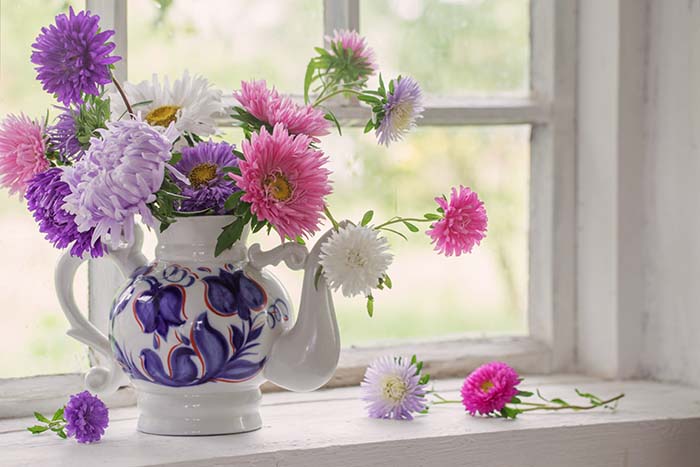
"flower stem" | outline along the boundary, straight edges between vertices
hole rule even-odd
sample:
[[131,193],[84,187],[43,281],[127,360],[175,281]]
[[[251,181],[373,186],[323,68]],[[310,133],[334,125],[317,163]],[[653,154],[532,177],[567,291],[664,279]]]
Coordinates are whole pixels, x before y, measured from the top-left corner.
[[361,92],[350,89],[341,89],[330,93],[325,96],[317,98],[315,102],[312,105],[312,107],[316,107],[323,102],[337,95],[347,93],[357,95],[361,95]]
[[339,230],[339,224],[333,216],[330,211],[327,205],[324,205],[324,212],[328,220],[330,220],[332,224],[334,229],[337,231]]
[[519,409],[523,412],[527,412],[539,410],[549,410],[554,411],[567,409],[576,410],[588,410],[607,405],[622,399],[626,395],[622,393],[610,399],[597,403],[584,406],[567,404],[563,405],[552,405],[529,403],[514,404],[517,405],[529,405],[534,406],[524,409]]
[[112,72],[111,77],[113,82],[125,105],[129,114],[134,115],[134,114],[133,110],[123,89],[116,77],[115,77],[113,73]]
[[405,221],[412,222],[436,222],[433,220],[422,218],[405,218],[397,217],[384,223],[374,227],[374,228],[378,230],[382,228],[393,224],[400,223]]

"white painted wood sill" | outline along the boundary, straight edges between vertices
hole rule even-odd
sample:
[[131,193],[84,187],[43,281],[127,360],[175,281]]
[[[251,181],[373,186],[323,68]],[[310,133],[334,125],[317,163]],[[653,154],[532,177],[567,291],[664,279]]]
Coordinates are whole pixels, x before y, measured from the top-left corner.
[[[104,439],[96,445],[81,445],[49,435],[33,436],[23,429],[33,421],[29,418],[0,420],[0,464],[4,466],[26,465],[115,466],[144,466],[163,465],[196,466],[249,465],[256,466],[472,466],[573,466],[700,467],[700,390],[650,382],[607,382],[579,376],[528,377],[526,388],[540,387],[546,396],[568,398],[576,387],[607,397],[624,391],[627,395],[616,412],[597,412],[530,414],[515,421],[468,417],[457,404],[433,407],[430,414],[409,422],[367,419],[356,387],[332,389],[308,394],[272,393],[264,395],[262,411],[264,422],[263,430],[239,435],[204,437],[162,437],[135,432],[136,408],[113,409],[111,423]],[[456,398],[461,380],[440,380],[435,387],[444,395]]]

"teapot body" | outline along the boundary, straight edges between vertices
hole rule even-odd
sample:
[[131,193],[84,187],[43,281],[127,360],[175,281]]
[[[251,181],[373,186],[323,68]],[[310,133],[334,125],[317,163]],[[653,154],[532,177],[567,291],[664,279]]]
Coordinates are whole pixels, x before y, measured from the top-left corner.
[[[138,389],[138,401],[141,414],[139,425],[140,431],[170,434],[201,434],[224,431],[247,431],[261,426],[256,404],[260,397],[259,386],[265,381],[263,371],[275,340],[291,328],[293,322],[292,307],[288,294],[280,282],[269,272],[250,267],[245,260],[236,263],[209,261],[174,262],[163,259],[138,268],[118,292],[111,309],[109,338],[115,360]],[[220,411],[220,417],[198,416],[195,412],[204,410]],[[158,409],[165,405],[171,409],[164,414]],[[195,399],[200,404],[198,408],[189,407]]]
[[[149,263],[141,252],[142,234],[137,229],[134,243],[109,250],[109,259],[115,262],[126,279],[117,292],[109,313],[108,337],[95,327],[77,307],[72,288],[76,270],[85,259],[72,257],[67,251],[60,259],[55,276],[57,296],[70,325],[69,334],[103,356],[85,375],[85,387],[92,392],[107,395],[129,383],[135,387],[139,411],[138,430],[149,433],[167,435],[206,435],[244,432],[260,428],[262,423],[259,413],[260,385],[267,380],[292,391],[311,391],[325,384],[335,372],[340,352],[339,334],[331,295],[324,278],[317,275],[321,243],[331,234],[326,232],[309,253],[306,247],[290,241],[264,253],[258,244],[246,247],[247,232],[231,247],[218,256],[214,254],[218,235],[234,219],[229,216],[202,216],[181,219],[159,234],[154,261]],[[282,262],[291,268],[305,270],[298,316],[294,316],[293,308],[285,288],[265,267]]]

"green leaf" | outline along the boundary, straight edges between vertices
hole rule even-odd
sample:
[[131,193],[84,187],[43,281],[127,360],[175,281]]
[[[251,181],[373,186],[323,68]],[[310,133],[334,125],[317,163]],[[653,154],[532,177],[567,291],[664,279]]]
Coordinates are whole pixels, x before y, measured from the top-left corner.
[[61,407],[55,412],[52,418],[52,421],[58,421],[63,419],[64,411],[64,407]]
[[413,354],[411,358],[410,364],[412,364],[412,365],[417,363],[417,355],[415,354]]
[[530,397],[534,395],[533,392],[525,391],[520,390],[519,392],[518,390],[518,396],[525,397]]
[[428,374],[423,374],[419,380],[419,384],[423,385],[426,384],[430,381],[430,375]]
[[170,165],[174,165],[178,163],[182,158],[182,154],[179,152],[174,152],[176,153],[172,153],[172,156],[169,162]]
[[230,195],[225,202],[224,207],[226,211],[232,211],[238,204],[240,200],[244,193],[243,191],[237,191]]
[[57,435],[61,438],[65,440],[67,437],[66,433],[65,433],[62,428],[61,430],[56,432]]
[[511,403],[515,404],[519,404],[523,401],[516,396],[513,396],[513,397],[510,402]]
[[316,68],[316,63],[314,59],[311,59],[307,66],[304,82],[304,103],[307,104],[309,103],[309,91],[311,84],[313,80],[313,76]]
[[392,289],[393,284],[391,279],[390,278],[386,273],[384,276],[384,284],[388,289]]
[[569,405],[567,402],[560,398],[553,398],[555,399],[551,399],[550,402],[555,403],[561,405]]
[[297,244],[304,245],[306,244],[305,240],[300,236],[297,236],[294,240]]
[[408,237],[402,233],[396,230],[390,228],[384,227],[380,229],[383,230],[385,230],[393,233],[401,237],[405,240],[408,240]]
[[375,124],[373,120],[371,118],[367,123],[364,128],[364,132],[365,134],[370,132],[371,131],[375,128]]
[[217,257],[224,251],[231,248],[236,241],[240,240],[244,227],[246,223],[243,218],[239,218],[222,229],[222,233],[218,236],[215,251],[215,257]]
[[403,221],[404,225],[412,232],[419,232],[419,228],[413,224],[409,222],[405,221]]
[[342,136],[342,129],[340,123],[337,119],[335,115],[330,111],[329,111],[324,115],[324,119],[325,119],[334,123],[337,129],[340,136]]
[[426,213],[425,215],[424,213],[424,218],[430,220],[438,220],[442,219],[442,216],[432,213]]
[[368,295],[370,296],[367,296],[367,310],[369,317],[373,317],[374,307],[374,298],[372,295]]
[[37,420],[46,423],[50,423],[51,421],[43,415],[38,412],[34,412],[34,415]]
[[37,425],[33,425],[35,426],[27,427],[27,430],[31,432],[33,434],[38,434],[46,431],[50,429],[49,428],[48,426]]
[[373,210],[368,210],[363,216],[360,225],[362,226],[366,226],[372,219],[374,214]]
[[365,94],[361,94],[357,96],[357,100],[370,104],[371,106],[378,105],[379,105],[383,102],[378,97],[370,95]]

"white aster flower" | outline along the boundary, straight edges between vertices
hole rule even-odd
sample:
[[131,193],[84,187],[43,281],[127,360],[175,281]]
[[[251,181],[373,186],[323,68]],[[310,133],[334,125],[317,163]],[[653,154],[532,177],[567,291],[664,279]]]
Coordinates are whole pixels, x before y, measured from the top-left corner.
[[[172,87],[166,75],[162,86],[156,74],[153,75],[152,81],[143,81],[138,84],[124,83],[124,90],[135,111],[141,113],[146,121],[152,126],[167,128],[171,122],[175,122],[175,128],[181,134],[185,132],[205,137],[216,133],[216,118],[222,116],[224,112],[224,107],[221,91],[213,88],[207,80],[200,76],[191,77],[186,70],[181,79],[175,80]],[[112,119],[119,119],[127,110],[119,94],[115,94],[111,97],[111,105]]]
[[322,266],[330,287],[334,290],[341,288],[344,296],[349,297],[361,294],[368,296],[372,288],[376,288],[379,283],[379,279],[383,277],[392,261],[393,257],[388,251],[389,247],[386,238],[380,236],[376,230],[366,227],[349,224],[332,233],[330,237],[321,247],[320,263]]

